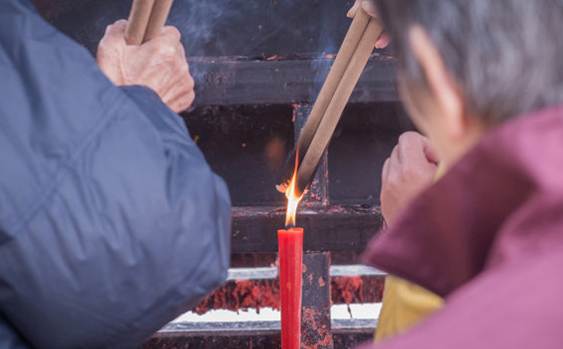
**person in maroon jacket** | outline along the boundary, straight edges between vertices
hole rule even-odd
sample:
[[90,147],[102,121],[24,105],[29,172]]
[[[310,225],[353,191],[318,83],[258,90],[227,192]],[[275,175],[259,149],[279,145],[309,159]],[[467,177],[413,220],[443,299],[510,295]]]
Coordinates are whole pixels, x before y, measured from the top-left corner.
[[[390,226],[372,241],[364,255],[366,263],[420,285],[445,299],[445,306],[405,333],[381,343],[377,348],[563,348],[563,306],[561,301],[563,258],[563,34],[563,0],[447,0],[375,0],[376,9],[391,37],[398,63],[398,80],[401,96],[413,121],[428,138],[415,134],[404,135],[383,168],[382,209]],[[433,185],[436,158],[446,166],[448,172]],[[368,343],[361,348],[370,348],[374,344]]]

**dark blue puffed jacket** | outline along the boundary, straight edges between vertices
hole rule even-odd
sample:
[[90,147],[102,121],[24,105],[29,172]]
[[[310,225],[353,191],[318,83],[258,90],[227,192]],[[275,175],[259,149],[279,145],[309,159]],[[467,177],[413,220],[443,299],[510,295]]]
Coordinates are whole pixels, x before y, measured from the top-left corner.
[[176,316],[187,310],[226,279],[230,246],[230,201],[225,183],[212,173],[203,156],[191,139],[181,118],[168,109],[152,91],[141,87],[118,88],[110,83],[87,51],[46,23],[26,0],[0,0],[0,348],[128,348],[136,346]]

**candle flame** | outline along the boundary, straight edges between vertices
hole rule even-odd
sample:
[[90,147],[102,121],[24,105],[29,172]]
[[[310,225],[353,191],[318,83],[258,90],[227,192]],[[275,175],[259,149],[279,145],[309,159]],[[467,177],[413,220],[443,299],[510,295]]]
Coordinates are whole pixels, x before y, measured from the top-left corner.
[[288,204],[287,209],[285,226],[288,228],[292,227],[296,227],[296,213],[299,203],[305,194],[297,196],[296,191],[296,187],[299,156],[299,149],[297,149],[296,156],[294,171],[293,176],[288,187],[285,192],[285,195],[288,200]]
[[296,227],[296,213],[298,205],[304,195],[297,196],[295,191],[296,181],[296,170],[287,189],[285,194],[288,200],[288,204],[287,209],[285,227]]

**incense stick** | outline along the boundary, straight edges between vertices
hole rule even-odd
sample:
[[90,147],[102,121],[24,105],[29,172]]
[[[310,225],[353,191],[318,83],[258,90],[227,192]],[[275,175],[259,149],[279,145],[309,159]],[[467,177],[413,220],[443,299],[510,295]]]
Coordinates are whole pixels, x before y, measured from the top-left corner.
[[277,187],[279,191],[285,192],[290,179],[293,174],[293,166],[296,160],[297,149],[299,154],[299,166],[296,187],[296,191],[299,196],[308,186],[312,180],[321,157],[326,149],[342,113],[368,61],[376,41],[382,32],[383,28],[379,21],[369,16],[364,10],[360,9],[350,27],[328,76],[325,82],[302,131],[294,151],[289,156],[282,174],[281,182]]
[[300,195],[306,188],[312,180],[320,160],[330,141],[346,105],[366,65],[373,50],[375,43],[381,34],[383,28],[380,22],[372,18],[369,23],[336,89],[323,117],[320,122],[300,165],[298,169],[296,181],[296,195]]
[[301,131],[301,135],[297,143],[297,147],[302,150],[304,155],[322,119],[335,92],[366,29],[370,19],[369,15],[364,11],[360,11],[354,19],[340,48],[335,60],[325,81],[317,98],[306,124]]
[[306,123],[300,132],[300,136],[292,153],[288,158],[285,169],[282,173],[281,183],[278,187],[279,190],[284,192],[288,183],[293,174],[293,166],[296,162],[297,148],[300,155],[297,163],[301,163],[305,155],[321,121],[347,68],[370,21],[370,17],[365,11],[361,10],[357,14],[351,24],[336,57],[327,77],[317,97]]
[[126,43],[129,45],[139,45],[156,37],[160,34],[168,16],[173,2],[173,0],[134,0],[128,20],[125,36]]
[[144,36],[143,42],[146,42],[160,35],[168,17],[173,1],[174,0],[156,0],[152,10],[151,16],[146,29]]
[[125,33],[125,40],[128,45],[141,45],[142,43],[151,14],[154,3],[155,0],[134,0],[132,6],[131,11],[129,16]]

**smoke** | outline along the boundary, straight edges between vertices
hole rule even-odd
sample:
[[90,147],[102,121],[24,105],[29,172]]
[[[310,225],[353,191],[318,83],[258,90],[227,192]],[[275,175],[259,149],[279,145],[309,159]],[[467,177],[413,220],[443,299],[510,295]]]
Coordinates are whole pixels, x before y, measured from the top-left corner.
[[195,63],[190,66],[191,73],[197,83],[205,79],[209,64],[199,64],[199,60],[203,60],[203,58],[233,56],[232,40],[233,32],[239,30],[238,26],[244,23],[244,19],[258,11],[258,2],[245,0],[175,0],[167,23],[177,27],[182,34],[182,40],[187,56]]
[[[205,49],[210,45],[215,46],[215,51],[218,52],[222,51],[222,40],[217,40],[214,35],[221,23],[225,21],[225,17],[229,12],[237,12],[236,9],[220,6],[220,3],[216,1],[194,0],[176,0],[171,11],[168,22],[178,28],[182,34],[182,42],[186,50],[188,56],[202,57],[208,55]],[[240,14],[231,13],[232,17]]]
[[320,32],[318,39],[317,47],[319,48],[315,58],[312,60],[311,67],[312,71],[315,73],[313,81],[309,88],[310,102],[314,103],[330,70],[335,56],[338,51],[338,48],[333,33],[329,30],[332,26],[332,17],[327,12],[327,8],[325,7],[321,16],[321,28],[323,28]]
[[210,57],[229,57],[233,59],[264,59],[274,55],[283,59],[296,54],[305,56],[311,60],[312,78],[309,88],[310,102],[315,100],[329,71],[349,21],[344,15],[348,5],[339,1],[331,0],[324,2],[315,2],[264,0],[175,0],[168,23],[175,26],[182,32],[182,39],[187,55],[192,61],[191,72],[197,82],[205,80],[210,64],[199,64],[198,56],[209,63]]
[[[184,0],[175,0],[167,24],[176,26],[182,34],[182,42],[190,62],[192,74],[198,85],[204,84],[215,60],[229,61],[275,59],[303,59],[312,60],[311,67],[309,94],[311,102],[315,99],[327,75],[340,43],[350,22],[344,15],[353,1],[331,0]],[[94,54],[107,25],[128,16],[132,0],[83,0],[79,2],[68,0],[33,0],[37,2],[43,1],[50,5],[39,7],[44,10],[44,15],[58,28],[87,48]]]

